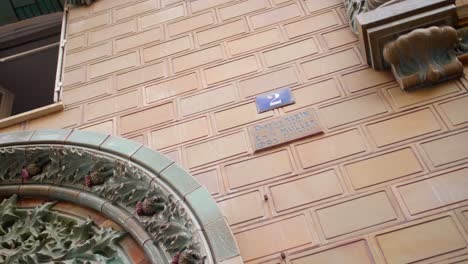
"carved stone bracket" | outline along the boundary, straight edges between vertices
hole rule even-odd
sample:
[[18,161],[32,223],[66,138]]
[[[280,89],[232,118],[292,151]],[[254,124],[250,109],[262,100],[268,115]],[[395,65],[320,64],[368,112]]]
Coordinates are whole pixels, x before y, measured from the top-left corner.
[[431,27],[424,29],[417,29],[408,34],[401,36],[396,40],[386,45],[384,49],[384,59],[391,64],[392,71],[398,82],[403,90],[409,90],[424,86],[428,86],[451,79],[463,76],[463,66],[457,58],[453,49],[457,42],[457,31],[451,27]]
[[48,196],[82,204],[99,211],[119,224],[135,237],[153,263],[182,263],[186,264],[217,263],[233,259],[242,264],[235,241],[224,218],[210,195],[194,178],[165,157],[141,145],[130,141],[89,132],[65,130],[49,130],[4,134],[0,134],[0,196],[4,196],[19,193],[19,195]]
[[[452,0],[360,0],[360,4],[362,11],[357,12],[356,9],[347,8],[348,11],[354,10],[354,12],[348,13],[351,26],[355,31],[359,37],[360,51],[368,65],[377,70],[385,70],[391,67],[384,59],[383,52],[385,45],[399,37],[419,28],[426,28],[432,26],[454,26],[457,22],[456,8]],[[348,3],[355,2],[358,0],[345,0],[345,6],[349,7]],[[363,2],[366,2],[363,8]]]

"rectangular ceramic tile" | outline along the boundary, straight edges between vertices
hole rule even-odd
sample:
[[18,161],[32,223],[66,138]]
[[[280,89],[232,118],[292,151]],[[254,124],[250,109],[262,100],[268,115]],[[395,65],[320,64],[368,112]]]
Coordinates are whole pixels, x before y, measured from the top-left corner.
[[[343,165],[343,167],[349,178],[354,189],[360,189],[364,188],[389,181],[418,173],[423,171],[422,165],[421,165],[414,152],[411,148],[405,148],[357,161]],[[399,164],[396,167],[395,164]]]
[[85,50],[66,55],[65,66],[68,67],[73,66],[90,61],[96,59],[98,59],[109,56],[112,54],[112,46],[111,41],[107,43],[103,44],[89,48]]
[[115,41],[115,48],[117,52],[120,52],[129,49],[137,47],[142,45],[147,44],[161,40],[163,37],[162,29],[160,28],[155,28],[140,33],[131,35],[131,36],[120,38]]
[[342,3],[340,0],[306,0],[305,2],[306,6],[309,11],[310,12],[314,12],[322,9],[331,7]]
[[263,53],[267,66],[272,67],[277,65],[295,60],[318,53],[319,49],[314,38],[307,39],[297,42],[278,48],[268,51]]
[[389,199],[386,192],[379,192],[357,198],[323,208],[317,209],[316,211],[321,228],[326,238],[329,239],[379,225],[397,220],[398,216]]
[[177,3],[184,1],[185,0],[162,0],[162,1],[164,4],[164,6],[167,6]]
[[210,25],[215,24],[216,20],[214,15],[211,11],[207,13],[201,14],[196,16],[192,16],[189,18],[182,20],[169,24],[168,24],[167,28],[170,36],[173,36],[187,32]]
[[161,62],[144,67],[131,71],[120,74],[117,75],[117,89],[119,90],[134,86],[140,84],[161,78],[166,76],[166,66],[164,62]]
[[309,61],[300,64],[301,65],[307,78],[311,79],[328,74],[345,69],[350,67],[359,65],[361,63],[356,53],[352,48],[347,50],[343,51]]
[[113,8],[126,3],[133,2],[135,1],[133,0],[102,0],[98,2],[97,2],[92,6],[94,12],[99,12],[108,9]]
[[182,114],[184,116],[190,115],[198,112],[202,112],[219,106],[234,102],[236,99],[235,87],[232,85],[228,85],[219,88],[201,93],[180,99],[179,107]]
[[357,42],[358,38],[352,31],[349,26],[341,29],[329,32],[322,35],[327,45],[330,49],[336,48],[350,43]]
[[90,43],[95,43],[116,37],[122,35],[131,33],[136,31],[137,29],[136,21],[135,20],[131,20],[126,22],[125,22],[101,29],[92,31],[88,33],[89,44]]
[[108,24],[110,20],[110,14],[108,13],[104,13],[99,15],[75,22],[69,23],[67,30],[69,35],[81,32],[95,28]]
[[248,150],[248,143],[244,132],[239,132],[232,134],[228,135],[186,147],[185,150],[188,167],[192,168],[208,164],[209,163],[246,153]]
[[235,235],[243,261],[249,261],[257,258],[304,245],[311,245],[315,243],[309,227],[305,218],[302,214],[294,217],[259,227],[239,233]]
[[259,70],[259,66],[257,60],[255,56],[250,56],[244,58],[228,62],[220,65],[205,69],[204,71],[206,78],[207,83],[210,85],[216,83],[246,74],[255,72]]
[[334,26],[340,25],[339,18],[332,12],[328,12],[326,13],[314,16],[295,22],[285,25],[285,27],[287,34],[290,38],[294,38],[300,36],[320,30]]
[[219,15],[223,21],[232,18],[244,15],[253,12],[264,9],[268,7],[269,7],[269,2],[266,0],[248,0],[246,1],[245,1],[221,8],[217,9],[219,10]]
[[297,17],[301,16],[302,14],[300,7],[296,4],[293,4],[285,6],[273,10],[250,17],[251,23],[254,29],[256,29],[270,25],[288,20]]
[[213,62],[219,61],[223,59],[223,52],[221,46],[214,46],[209,48],[201,50],[185,55],[172,59],[173,68],[175,73],[176,73],[199,66]]
[[94,78],[115,72],[121,70],[128,68],[133,67],[138,65],[138,57],[136,52],[135,52],[117,57],[112,58],[104,61],[89,65],[89,74],[90,78]]
[[299,79],[293,67],[287,68],[271,72],[258,76],[244,80],[239,82],[239,87],[241,92],[243,96],[248,97],[269,91],[274,89],[281,88],[298,83]]
[[74,37],[68,38],[66,44],[66,50],[68,51],[76,49],[85,48],[87,45],[87,37],[85,34]]
[[64,72],[63,79],[63,83],[64,87],[65,87],[76,84],[81,83],[86,81],[86,68],[84,67],[82,67],[75,70]]
[[69,127],[77,125],[81,122],[81,108],[73,108],[58,112],[42,117],[38,118],[28,121],[27,126],[26,125],[27,130],[44,129],[56,129]]
[[226,218],[229,224],[233,225],[252,220],[264,217],[264,208],[265,202],[259,191],[254,192],[250,192],[239,196],[234,197],[218,202],[218,205]]
[[246,24],[243,19],[224,24],[220,26],[199,32],[196,33],[197,38],[200,45],[204,45],[210,43],[238,35],[248,32],[248,28]]
[[438,219],[432,220],[381,234],[376,236],[379,247],[385,257],[386,263],[391,264],[408,263],[412,263],[458,250],[465,249],[467,245],[465,240],[451,217],[444,217]]
[[225,166],[225,171],[227,179],[227,185],[233,189],[259,182],[282,176],[289,175],[293,172],[293,167],[287,150],[282,150],[272,153],[255,157],[255,158],[229,164]]
[[208,123],[206,117],[200,118],[161,129],[151,132],[152,142],[152,146],[156,149],[160,149],[192,140],[208,136],[209,132]]
[[385,146],[394,143],[414,138],[420,136],[425,135],[439,131],[440,131],[444,128],[439,123],[433,112],[429,109],[422,109],[416,111],[384,120],[367,125],[368,130],[370,135],[378,147]]
[[429,159],[432,165],[435,167],[446,165],[457,161],[461,161],[468,158],[468,148],[465,146],[468,141],[468,131],[464,131],[456,134],[449,135],[433,140],[427,141],[421,144],[422,147]]
[[405,206],[407,207],[411,215],[419,214],[424,212],[468,200],[468,171],[467,167],[462,169],[446,173],[433,177],[401,185],[397,187]]
[[213,170],[209,170],[202,172],[198,173],[194,173],[192,174],[202,186],[204,186],[212,195],[216,195],[220,193],[221,191],[219,177],[219,170],[215,169],[211,169]]
[[330,162],[357,154],[366,152],[367,148],[364,139],[358,129],[353,129],[341,133],[298,144],[295,147],[298,154],[301,166],[305,169]]
[[329,128],[333,128],[352,123],[357,121],[387,113],[389,111],[383,99],[376,93],[373,93],[357,97],[319,108],[319,112],[325,124]]
[[196,90],[199,86],[199,82],[196,73],[192,73],[184,76],[181,76],[177,78],[160,83],[152,85],[145,87],[146,102],[150,103],[154,102],[185,93],[186,92]]
[[139,22],[142,28],[146,28],[155,25],[159,24],[178,18],[185,16],[185,9],[184,5],[181,5],[174,7],[156,12],[145,16],[140,17]]
[[116,20],[120,20],[140,14],[146,12],[158,9],[158,1],[151,0],[143,2],[133,4],[133,5],[117,9],[114,12],[114,16]]
[[269,30],[246,36],[244,36],[241,38],[227,42],[227,47],[232,55],[236,55],[248,52],[257,49],[279,43],[281,42],[281,34],[278,28],[274,28]]
[[162,152],[162,154],[168,158],[173,161],[177,164],[182,164],[181,162],[180,151],[177,149],[173,150],[171,150],[167,152]]
[[456,82],[452,81],[453,82],[444,83],[430,87],[426,89],[419,89],[415,91],[409,92],[405,92],[399,87],[394,87],[387,90],[389,94],[393,104],[395,104],[398,108],[402,108],[414,105],[419,103],[428,101],[452,94],[460,93],[461,89]]
[[302,253],[303,256],[299,257],[294,257],[291,261],[292,264],[309,264],[313,263],[322,264],[330,263],[363,264],[374,264],[373,258],[370,252],[369,246],[365,240],[361,240],[359,241],[353,242],[312,253]]
[[71,104],[87,100],[91,98],[110,94],[112,91],[112,84],[111,79],[106,79],[92,83],[88,83],[82,86],[71,89],[63,90],[63,102],[68,105]]
[[306,204],[317,202],[322,200],[340,195],[344,192],[343,191],[339,178],[335,170],[330,170],[299,179],[271,186],[270,189],[274,205],[277,212],[279,212]]
[[338,83],[334,79],[330,79],[318,83],[310,84],[306,86],[293,90],[293,94],[295,99],[295,104],[290,105],[283,108],[286,112],[291,111],[308,106],[319,103],[336,98],[339,98],[341,95],[340,91],[338,87]]
[[114,125],[112,120],[108,121],[107,121],[99,123],[84,127],[80,128],[80,130],[89,131],[100,133],[106,135],[114,135]]
[[76,21],[80,19],[80,18],[84,18],[90,15],[91,11],[90,9],[83,7],[79,8],[75,8],[74,12],[68,12],[70,13],[68,18],[69,18],[70,21]]
[[138,107],[140,100],[140,94],[138,90],[123,94],[107,99],[101,100],[96,102],[90,103],[86,106],[86,115],[88,120],[95,119],[104,116],[109,115],[123,111]]
[[211,8],[220,5],[231,2],[229,1],[231,0],[194,0],[196,1],[191,1],[190,4],[192,12],[197,12]]
[[191,44],[190,37],[186,36],[180,38],[174,39],[170,41],[166,42],[150,47],[143,49],[143,57],[145,62],[151,61],[175,54],[180,52],[190,50],[191,48]]
[[366,89],[371,88],[376,86],[393,82],[395,83],[394,78],[391,73],[387,72],[376,71],[370,68],[365,69],[342,75],[343,83],[344,87],[351,92],[357,92]]
[[167,103],[167,104],[156,106],[137,112],[120,117],[120,130],[122,134],[128,133],[134,131],[144,128],[163,123],[174,119],[174,112],[172,103]]
[[442,111],[453,126],[457,126],[465,124],[468,122],[468,96],[465,96],[460,98],[452,100],[451,101],[440,104],[440,109],[441,107]]
[[214,113],[214,119],[217,130],[221,131],[239,126],[260,120],[273,116],[273,112],[271,111],[266,112],[262,113],[257,113],[257,109],[255,103],[249,103],[243,105],[219,111]]

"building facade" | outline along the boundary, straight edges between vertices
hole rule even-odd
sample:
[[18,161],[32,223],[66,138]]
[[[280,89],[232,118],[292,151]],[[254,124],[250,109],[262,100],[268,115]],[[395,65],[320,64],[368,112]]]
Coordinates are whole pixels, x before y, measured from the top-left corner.
[[[63,105],[62,109],[26,115],[18,122],[10,121],[0,129],[1,134],[57,129],[54,133],[66,133],[58,139],[47,141],[52,145],[65,142],[74,131],[93,132],[131,140],[166,156],[211,194],[230,229],[224,234],[235,239],[237,247],[219,259],[217,254],[224,242],[207,235],[202,251],[213,256],[204,260],[213,263],[266,263],[270,264],[329,263],[369,264],[376,263],[468,263],[468,81],[465,76],[409,92],[402,89],[390,70],[376,71],[368,65],[357,36],[350,27],[347,10],[341,0],[99,0],[90,5],[66,8],[63,48],[63,81],[55,84],[60,88],[57,103]],[[257,151],[250,130],[252,126],[301,112],[310,111],[323,132]],[[260,113],[256,110],[255,96],[284,87],[291,88],[296,103]],[[134,248],[134,262],[152,259],[134,237],[128,238],[127,255]],[[193,207],[204,207],[203,200],[194,205],[182,195],[180,200],[204,228],[205,222]],[[40,205],[45,199],[20,199],[20,204]],[[151,159],[138,165],[150,167],[161,161]],[[27,143],[13,144],[10,139],[6,146],[17,148]],[[177,255],[175,249],[164,262]],[[100,151],[103,141],[94,146]],[[155,177],[162,171],[154,170]]]

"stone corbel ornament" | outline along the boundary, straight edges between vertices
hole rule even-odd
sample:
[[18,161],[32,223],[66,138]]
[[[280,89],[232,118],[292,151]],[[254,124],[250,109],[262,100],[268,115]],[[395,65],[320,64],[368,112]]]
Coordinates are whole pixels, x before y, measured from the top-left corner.
[[463,64],[457,59],[454,48],[457,43],[457,31],[453,28],[448,26],[440,27],[433,26],[433,27],[422,29],[417,29],[405,35],[400,36],[397,40],[391,42],[384,47],[384,59],[391,64],[391,68],[394,75],[403,90],[409,90],[431,85],[463,76]]

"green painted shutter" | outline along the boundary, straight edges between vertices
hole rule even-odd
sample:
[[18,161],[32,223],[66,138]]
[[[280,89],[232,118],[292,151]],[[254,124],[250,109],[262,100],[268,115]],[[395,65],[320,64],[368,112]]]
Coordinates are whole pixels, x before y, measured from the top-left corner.
[[64,0],[0,0],[0,26],[3,25],[30,18],[37,16],[58,12],[63,12]]

